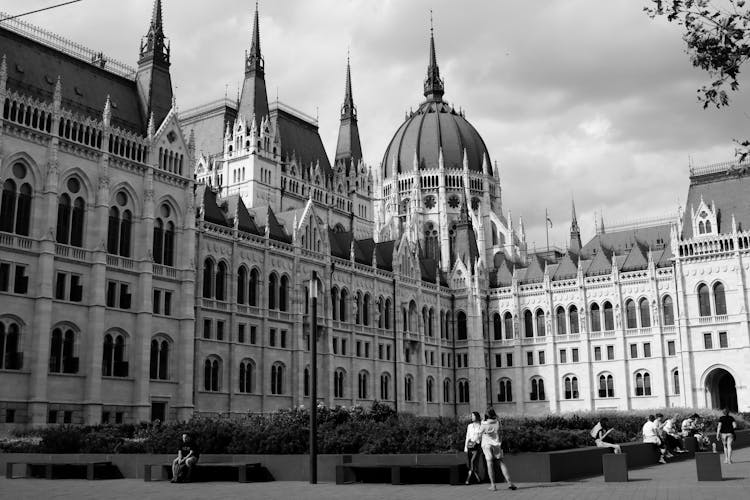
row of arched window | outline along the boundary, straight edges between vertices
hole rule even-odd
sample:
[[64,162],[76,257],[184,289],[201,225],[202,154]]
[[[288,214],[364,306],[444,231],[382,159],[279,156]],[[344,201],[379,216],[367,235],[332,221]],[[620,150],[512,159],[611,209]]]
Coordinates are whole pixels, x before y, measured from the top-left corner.
[[720,282],[716,282],[712,287],[704,283],[699,284],[697,288],[699,315],[703,317],[714,315],[726,315],[727,313],[725,290],[724,284]]
[[[223,361],[219,356],[211,355],[204,360],[203,389],[209,392],[218,392],[223,390]],[[242,360],[239,365],[238,374],[238,392],[249,394],[256,393],[256,365],[254,360],[248,358]],[[270,371],[270,393],[273,395],[280,395],[285,394],[285,384],[286,368],[284,364],[280,362],[276,362],[272,364]],[[306,377],[310,376],[307,368],[305,372]],[[309,379],[306,379],[306,386],[309,385]]]

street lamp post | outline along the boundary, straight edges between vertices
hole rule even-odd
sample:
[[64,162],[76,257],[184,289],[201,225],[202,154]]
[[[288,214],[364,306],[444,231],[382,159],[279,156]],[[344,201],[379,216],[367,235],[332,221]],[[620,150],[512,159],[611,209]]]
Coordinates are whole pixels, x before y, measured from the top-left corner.
[[310,343],[311,355],[311,399],[310,422],[310,484],[317,484],[317,296],[318,292],[317,287],[317,275],[316,271],[312,271],[312,277],[310,287],[310,297],[312,302],[311,315]]

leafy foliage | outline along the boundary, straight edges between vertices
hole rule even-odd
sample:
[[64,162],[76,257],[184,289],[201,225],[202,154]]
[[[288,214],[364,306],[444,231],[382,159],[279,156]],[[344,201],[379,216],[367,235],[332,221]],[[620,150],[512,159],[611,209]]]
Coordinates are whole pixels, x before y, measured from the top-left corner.
[[[0,452],[82,453],[175,453],[178,440],[183,431],[191,433],[203,453],[224,454],[301,454],[307,452],[309,443],[309,412],[301,407],[263,415],[248,415],[240,419],[216,417],[196,417],[187,422],[162,424],[75,426],[53,426],[28,432],[20,436],[0,440]],[[463,450],[467,419],[419,417],[408,414],[396,414],[389,406],[375,402],[371,408],[319,408],[318,448],[320,453],[338,454],[449,453]],[[557,414],[540,417],[501,417],[504,445],[509,452],[553,451],[593,445],[589,432],[601,416],[607,416],[614,430],[612,437],[616,442],[639,441],[641,428],[649,411]],[[707,428],[715,428],[718,412],[702,409]],[[682,417],[695,412],[691,409],[669,409],[662,412],[672,416],[677,411]],[[746,422],[738,414],[738,428],[746,428]]]
[[[712,82],[698,90],[699,98],[705,108],[711,105],[721,108],[729,105],[730,100],[727,90],[736,91],[739,87],[738,79],[742,65],[746,63],[750,57],[750,9],[744,0],[651,0],[652,6],[643,9],[652,18],[663,15],[670,22],[674,22],[684,27],[683,39],[687,46],[687,51],[694,66],[708,72]],[[741,163],[750,153],[750,140],[737,141],[740,147],[737,151]]]

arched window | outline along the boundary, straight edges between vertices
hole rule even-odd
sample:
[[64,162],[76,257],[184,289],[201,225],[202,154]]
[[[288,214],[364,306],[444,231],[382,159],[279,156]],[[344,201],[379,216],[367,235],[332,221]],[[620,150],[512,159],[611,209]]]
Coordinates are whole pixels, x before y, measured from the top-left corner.
[[672,373],[673,388],[673,392],[676,396],[680,394],[680,385],[679,370],[675,369]]
[[506,378],[498,380],[498,387],[497,402],[512,402],[512,389],[511,380]]
[[533,313],[529,310],[524,311],[524,333],[525,337],[533,337],[534,333],[533,328],[534,330]]
[[337,369],[334,373],[334,398],[344,398],[344,387],[345,373],[343,369]]
[[371,297],[369,293],[366,293],[363,298],[362,305],[362,314],[361,312],[362,320],[362,324],[365,326],[369,326],[370,309],[370,305]]
[[210,357],[204,361],[204,391],[217,392],[221,390],[220,378],[221,370],[221,362],[218,358]]
[[570,333],[575,334],[579,333],[579,320],[577,308],[574,304],[569,309],[569,317]]
[[102,365],[102,376],[124,377],[128,377],[128,363],[125,359],[125,336],[119,333],[107,333],[104,338]]
[[714,285],[713,289],[714,295],[714,315],[725,315],[727,314],[725,294],[725,288],[723,283],[719,282]]
[[0,201],[0,231],[19,234],[25,236],[29,236],[31,214],[32,188],[28,181],[27,177],[30,177],[27,167],[22,163],[18,162],[13,165],[10,172],[10,178],[6,179],[3,184],[2,197]]
[[236,284],[237,294],[236,298],[237,304],[244,304],[246,299],[247,275],[247,271],[244,266],[240,266],[237,275],[237,282]]
[[598,394],[599,398],[614,398],[614,386],[613,375],[605,373],[599,375],[598,380],[599,385]]
[[253,361],[247,358],[240,363],[239,372],[239,393],[254,393],[255,369],[255,365]]
[[613,331],[615,327],[614,328],[614,323],[613,306],[609,301],[605,301],[603,305],[604,321],[604,329],[607,331]]
[[0,369],[11,370],[21,370],[23,355],[19,352],[20,340],[20,327],[15,321],[8,319],[0,319]]
[[450,403],[451,401],[451,380],[447,378],[446,378],[443,383],[443,402],[446,403]]
[[306,398],[310,396],[310,371],[309,367],[305,367],[303,377],[303,394]]
[[434,309],[430,308],[428,312],[427,321],[427,334],[429,337],[433,337],[434,335]]
[[155,263],[173,267],[174,261],[175,224],[172,220],[172,209],[165,203],[159,207],[159,216],[154,220],[153,239],[153,258]]
[[369,376],[366,371],[361,371],[358,376],[358,399],[368,399],[368,394]]
[[513,339],[514,337],[513,318],[511,312],[506,312],[504,315],[504,321],[505,339]]
[[579,399],[578,380],[576,376],[565,376],[563,381],[564,383],[564,398],[568,400],[573,399]]
[[639,302],[639,308],[641,323],[641,327],[645,328],[651,326],[649,301],[645,298],[641,298]]
[[404,401],[413,401],[413,392],[412,394],[413,386],[413,377],[410,375],[406,375],[404,381]]
[[536,328],[537,336],[545,336],[546,333],[545,328],[545,312],[540,309],[538,309],[535,314],[536,324]]
[[712,315],[711,314],[710,295],[708,286],[703,283],[698,286],[697,292],[698,292],[699,311],[699,315],[703,317]]
[[78,373],[79,369],[79,358],[75,356],[76,344],[76,332],[69,328],[63,327],[58,327],[53,330],[51,338],[51,343],[49,365],[49,369],[50,373]]
[[207,258],[204,262],[203,273],[203,298],[212,298],[214,276],[213,265],[213,261]]
[[635,396],[651,396],[651,389],[650,374],[645,371],[640,371],[635,373]]
[[628,299],[625,304],[626,314],[626,327],[629,329],[637,328],[637,315],[635,302],[631,299]]
[[248,302],[250,306],[258,306],[258,301],[259,279],[260,275],[257,269],[253,268],[250,272],[250,277],[248,287]]
[[502,321],[499,313],[493,313],[493,340],[502,340]]
[[278,284],[278,278],[275,272],[269,275],[268,286],[268,308],[272,310],[277,309],[277,305],[276,296]]
[[284,366],[281,362],[277,362],[272,365],[271,370],[271,394],[279,395],[284,393]]
[[339,304],[338,303],[339,299],[338,294],[338,288],[334,286],[331,290],[331,312],[332,320],[338,320],[338,308]]
[[287,275],[283,275],[280,280],[279,295],[279,309],[282,311],[288,311],[288,299],[289,283],[289,279]]
[[341,293],[339,307],[339,321],[347,321],[348,315],[347,301],[348,299],[348,291],[345,289],[341,289]]
[[530,381],[531,390],[530,393],[530,401],[544,400],[544,389],[543,380],[538,377],[533,377]]
[[555,316],[556,318],[556,326],[558,335],[566,335],[567,331],[566,326],[566,316],[565,309],[560,305],[556,310]]
[[469,381],[464,379],[458,381],[458,403],[470,403],[469,385]]
[[467,319],[466,315],[463,311],[459,311],[456,316],[457,320],[457,340],[467,340]]
[[157,337],[152,339],[150,349],[150,379],[157,380],[169,380],[169,365],[170,343],[164,338]]
[[426,379],[426,398],[427,402],[433,402],[433,392],[434,380],[431,376]]
[[600,308],[597,303],[593,303],[590,307],[590,323],[592,332],[597,332],[601,331],[601,325]]
[[674,325],[674,315],[673,302],[670,295],[665,295],[662,300],[662,310],[663,322],[665,326],[669,326]]
[[227,267],[226,263],[222,261],[218,264],[216,273],[215,296],[216,300],[222,301],[226,301],[226,287]]
[[388,373],[382,373],[380,379],[380,400],[389,400],[389,395],[390,377]]
[[361,324],[362,306],[362,295],[361,291],[357,291],[354,297],[355,302],[354,307],[354,316],[355,324]]
[[118,255],[125,257],[130,257],[131,253],[132,203],[131,199],[123,189],[116,194],[114,205],[110,207],[109,216],[107,246],[107,253]]

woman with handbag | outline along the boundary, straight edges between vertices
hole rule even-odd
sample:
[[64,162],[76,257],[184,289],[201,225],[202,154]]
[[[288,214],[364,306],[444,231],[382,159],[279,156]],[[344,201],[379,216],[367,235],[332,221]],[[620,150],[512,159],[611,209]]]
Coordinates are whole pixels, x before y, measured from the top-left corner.
[[481,452],[481,418],[479,413],[475,411],[472,414],[472,420],[467,427],[464,450],[467,454],[469,473],[467,478],[465,484],[469,485],[473,475],[476,478],[477,482],[481,482],[477,470],[478,462]]
[[482,436],[481,447],[486,460],[488,473],[491,485],[489,489],[492,491],[496,491],[495,478],[494,461],[498,462],[502,473],[509,486],[509,490],[517,490],[516,486],[512,481],[508,470],[503,460],[503,452],[501,447],[500,430],[500,425],[494,408],[489,408],[485,415],[485,419],[481,426],[481,432]]

